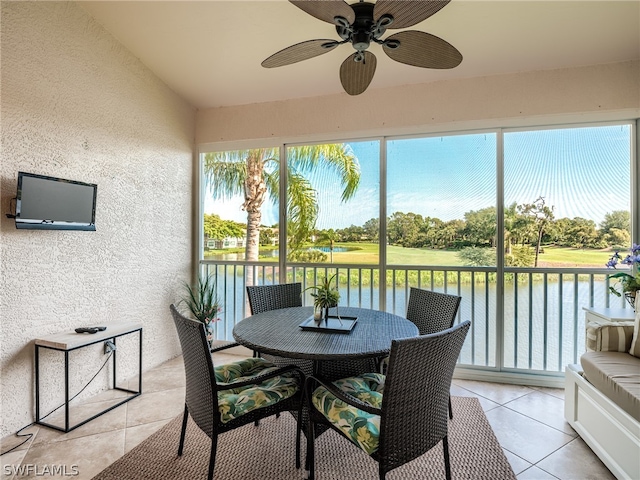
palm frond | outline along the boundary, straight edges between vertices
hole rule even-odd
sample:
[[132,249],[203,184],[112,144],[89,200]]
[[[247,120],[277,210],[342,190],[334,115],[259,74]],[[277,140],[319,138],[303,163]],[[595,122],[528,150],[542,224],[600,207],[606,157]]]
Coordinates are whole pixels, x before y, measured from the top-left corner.
[[184,304],[195,319],[204,323],[208,319],[213,321],[220,308],[220,302],[218,297],[216,280],[212,275],[205,277],[199,277],[196,285],[191,285],[185,282],[184,285],[184,295],[178,304]]
[[357,158],[348,144],[324,144],[322,145],[308,145],[296,147],[290,147],[287,151],[288,166],[302,174],[322,180],[332,173],[338,173],[343,189],[341,196],[342,202],[354,197],[360,182],[360,166]]

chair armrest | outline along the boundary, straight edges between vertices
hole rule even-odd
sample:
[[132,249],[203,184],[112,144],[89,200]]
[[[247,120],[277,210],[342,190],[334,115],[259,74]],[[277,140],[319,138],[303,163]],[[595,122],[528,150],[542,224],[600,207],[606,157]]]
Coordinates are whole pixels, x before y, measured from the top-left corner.
[[314,376],[308,376],[305,383],[305,390],[308,394],[310,399],[312,391],[312,384],[315,382],[321,385],[337,398],[342,401],[352,406],[371,414],[378,415],[382,415],[382,409],[374,407],[347,393],[336,387],[333,383]]
[[268,379],[281,375],[284,373],[291,372],[296,373],[299,377],[301,386],[304,382],[305,376],[301,369],[293,365],[289,365],[270,372],[266,374],[262,374],[251,378],[251,379],[239,382],[222,383],[218,383],[217,391],[227,390],[246,386],[257,385]]

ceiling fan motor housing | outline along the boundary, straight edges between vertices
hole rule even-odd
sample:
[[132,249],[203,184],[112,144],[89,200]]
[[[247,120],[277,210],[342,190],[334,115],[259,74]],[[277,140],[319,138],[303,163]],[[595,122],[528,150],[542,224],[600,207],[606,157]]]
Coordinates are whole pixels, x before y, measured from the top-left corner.
[[[360,2],[351,5],[351,7],[354,11],[355,15],[355,19],[350,29],[350,34],[347,38],[352,44],[353,48],[358,51],[361,52],[367,49],[370,45],[371,40],[373,36],[374,24],[374,4],[367,2]],[[336,28],[340,36],[342,26],[338,25]]]

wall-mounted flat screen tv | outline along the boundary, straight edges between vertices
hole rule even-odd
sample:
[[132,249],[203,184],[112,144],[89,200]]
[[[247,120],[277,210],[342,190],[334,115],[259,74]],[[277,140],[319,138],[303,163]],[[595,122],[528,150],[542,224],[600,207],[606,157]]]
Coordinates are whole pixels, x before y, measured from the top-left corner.
[[97,185],[88,183],[22,172],[18,172],[16,207],[16,228],[21,229],[85,230],[90,231],[95,231],[95,218],[97,191]]

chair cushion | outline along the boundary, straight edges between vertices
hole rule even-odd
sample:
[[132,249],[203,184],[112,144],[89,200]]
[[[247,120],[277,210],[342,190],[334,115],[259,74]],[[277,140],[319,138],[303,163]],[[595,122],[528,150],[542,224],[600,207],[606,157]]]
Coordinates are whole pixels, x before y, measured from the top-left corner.
[[[275,404],[294,395],[299,389],[297,376],[291,372],[283,374],[266,380],[259,384],[219,391],[218,396],[219,409],[222,423],[226,423],[253,410]],[[277,367],[261,358],[248,358],[213,368],[218,386],[223,386],[227,383],[249,380],[254,377],[274,371]]]
[[[377,451],[379,443],[380,416],[368,413],[350,405],[338,399],[323,386],[316,388],[312,395],[312,403],[318,411],[324,415],[329,421],[369,455]],[[343,391],[374,407],[380,408],[382,404],[385,376],[378,373],[367,373],[362,375],[334,381],[333,384]]]

